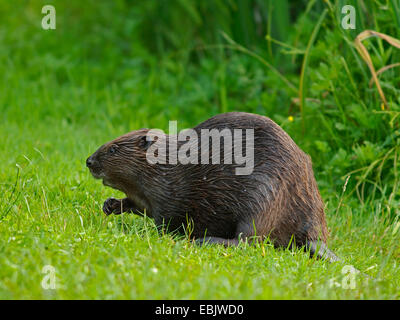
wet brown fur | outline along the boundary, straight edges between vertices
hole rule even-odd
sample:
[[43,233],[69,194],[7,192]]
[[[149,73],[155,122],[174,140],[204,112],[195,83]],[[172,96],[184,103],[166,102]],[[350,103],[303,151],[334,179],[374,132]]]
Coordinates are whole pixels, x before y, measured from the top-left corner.
[[[110,199],[105,202],[104,209],[106,213],[119,213],[126,211],[140,213],[145,211],[147,215],[153,218],[158,226],[168,225],[168,230],[181,230],[190,220],[192,229],[191,237],[200,239],[206,236],[222,240],[217,242],[235,244],[240,236],[243,239],[256,236],[262,238],[269,237],[276,246],[287,246],[293,238],[298,245],[305,245],[309,242],[321,240],[325,244],[328,234],[325,219],[324,206],[314,176],[310,157],[301,150],[283,129],[267,117],[246,113],[232,112],[212,117],[194,128],[200,134],[200,129],[254,129],[254,171],[249,175],[235,175],[236,164],[149,164],[146,159],[146,143],[145,139],[148,129],[137,130],[124,135],[102,146],[89,158],[91,162],[90,168],[94,177],[103,179],[104,184],[124,192],[128,198],[122,200]],[[114,153],[109,152],[112,145]]]

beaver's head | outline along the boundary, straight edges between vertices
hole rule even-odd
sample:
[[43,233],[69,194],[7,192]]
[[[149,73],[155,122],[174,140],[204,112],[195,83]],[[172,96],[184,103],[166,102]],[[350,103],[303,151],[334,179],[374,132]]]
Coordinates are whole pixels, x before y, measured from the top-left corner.
[[129,184],[138,183],[135,180],[140,178],[142,172],[148,166],[146,158],[146,151],[151,143],[147,138],[148,129],[140,129],[126,134],[115,139],[103,145],[93,154],[86,160],[86,164],[95,179],[103,179],[103,184],[123,191]]

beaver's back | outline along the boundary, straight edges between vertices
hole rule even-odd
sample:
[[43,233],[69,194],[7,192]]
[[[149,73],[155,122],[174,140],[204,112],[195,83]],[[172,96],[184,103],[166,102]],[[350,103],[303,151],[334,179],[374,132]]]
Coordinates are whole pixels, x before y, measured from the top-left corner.
[[[286,245],[293,234],[298,243],[319,238],[325,241],[327,234],[323,204],[315,180],[310,159],[278,125],[266,117],[240,112],[233,112],[218,115],[207,120],[194,128],[200,138],[202,129],[232,130],[241,129],[245,138],[246,129],[254,129],[254,168],[249,175],[236,175],[236,169],[244,166],[242,165],[223,163],[223,152],[221,152],[221,164],[212,164],[212,151],[210,142],[209,157],[210,164],[177,164],[171,172],[168,196],[159,198],[158,205],[154,207],[170,225],[172,229],[192,219],[193,237],[211,236],[232,239],[241,235],[249,237],[255,235],[264,237],[269,236],[279,245]],[[223,151],[224,143],[222,138],[219,149]],[[245,153],[245,142],[243,138],[243,153]],[[204,151],[199,144],[199,154]]]

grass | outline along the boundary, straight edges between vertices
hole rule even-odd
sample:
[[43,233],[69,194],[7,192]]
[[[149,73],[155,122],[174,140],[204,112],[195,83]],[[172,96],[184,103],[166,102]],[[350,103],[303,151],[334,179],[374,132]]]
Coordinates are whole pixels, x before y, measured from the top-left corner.
[[[7,299],[399,299],[400,295],[399,148],[399,68],[392,68],[380,74],[379,80],[391,110],[382,110],[380,98],[375,87],[369,88],[371,73],[352,44],[352,35],[335,27],[336,11],[335,3],[331,3],[317,35],[311,36],[323,8],[311,8],[290,28],[279,26],[288,37],[287,41],[292,49],[283,60],[293,62],[293,66],[272,65],[264,52],[249,50],[235,37],[230,44],[236,50],[224,49],[225,42],[208,51],[196,46],[167,51],[164,37],[161,53],[152,52],[152,43],[146,44],[138,27],[142,24],[141,6],[132,6],[121,0],[114,4],[87,2],[56,3],[58,28],[53,32],[40,29],[40,9],[44,2],[34,1],[23,5],[1,3],[0,60],[0,270],[0,298]],[[330,232],[329,246],[344,262],[331,264],[310,258],[300,250],[274,249],[267,242],[254,247],[245,245],[226,249],[220,246],[197,247],[182,237],[158,234],[151,220],[127,214],[106,217],[101,210],[103,201],[110,196],[123,196],[93,179],[85,167],[85,160],[99,145],[127,131],[144,127],[167,129],[169,120],[178,120],[179,129],[193,126],[219,112],[235,110],[267,115],[280,124],[313,159],[315,173],[326,207],[327,220]],[[366,4],[374,19],[365,18],[366,27],[399,38],[391,22],[398,15],[396,1],[390,1],[390,6],[379,11],[372,2]],[[376,70],[399,61],[399,51],[375,40],[364,42]],[[354,290],[341,286],[347,278],[342,272],[345,265],[352,265],[369,276],[357,275]],[[301,64],[307,58],[302,105],[306,112],[300,112],[298,95],[282,78],[299,88]],[[56,290],[45,290],[41,285],[46,273],[41,272],[48,264],[56,269]],[[274,46],[270,52],[276,56],[285,54]],[[251,23],[242,19],[248,33]],[[350,174],[347,189],[343,190],[346,179]],[[257,41],[253,34],[247,41]]]

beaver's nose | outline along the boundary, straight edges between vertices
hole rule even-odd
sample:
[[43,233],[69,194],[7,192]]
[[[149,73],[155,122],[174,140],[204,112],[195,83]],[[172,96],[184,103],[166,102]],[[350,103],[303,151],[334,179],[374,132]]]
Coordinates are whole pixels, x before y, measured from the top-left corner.
[[86,161],[86,165],[89,169],[93,164],[94,162],[91,158],[90,156]]

